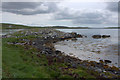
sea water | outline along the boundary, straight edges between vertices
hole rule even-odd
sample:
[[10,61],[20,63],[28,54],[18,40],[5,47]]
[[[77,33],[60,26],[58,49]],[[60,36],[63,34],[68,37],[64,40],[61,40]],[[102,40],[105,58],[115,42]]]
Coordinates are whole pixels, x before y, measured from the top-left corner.
[[[118,29],[56,29],[64,32],[75,32],[79,34],[85,35],[88,37],[86,38],[87,37],[81,38],[77,38],[77,40],[76,41],[68,40],[63,41],[55,43],[55,47],[56,49],[61,51],[65,53],[67,55],[73,56],[78,58],[82,60],[94,61],[99,62],[99,60],[109,60],[113,62],[108,64],[108,65],[113,66],[119,67],[118,54],[119,56],[118,51],[118,46],[119,42],[117,41],[119,41],[118,34]],[[112,37],[108,38],[104,38],[96,39],[92,38],[92,35],[109,35]]]

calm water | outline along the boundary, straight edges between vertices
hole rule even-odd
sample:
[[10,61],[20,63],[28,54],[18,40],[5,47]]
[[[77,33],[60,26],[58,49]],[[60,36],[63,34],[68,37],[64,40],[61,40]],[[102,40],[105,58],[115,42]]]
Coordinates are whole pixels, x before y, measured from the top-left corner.
[[[112,62],[112,63],[108,65],[112,66],[114,65],[114,66],[118,67],[118,30],[116,29],[57,29],[64,32],[76,32],[80,34],[88,36],[87,38],[78,38],[77,41],[71,41],[73,40],[65,41],[57,42],[55,45],[55,47],[56,49],[61,51],[65,53],[67,55],[78,57],[79,59],[84,60],[95,61],[99,62],[99,60],[111,60]],[[102,39],[94,39],[93,40],[92,35],[96,35],[98,34],[107,35],[111,35],[111,37],[110,38]]]

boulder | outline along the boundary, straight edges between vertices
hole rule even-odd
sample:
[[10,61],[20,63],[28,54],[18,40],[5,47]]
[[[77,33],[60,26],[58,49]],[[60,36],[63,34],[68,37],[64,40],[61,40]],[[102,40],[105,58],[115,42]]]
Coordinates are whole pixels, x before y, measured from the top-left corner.
[[70,33],[73,35],[77,35],[77,33],[75,32]]
[[111,36],[109,35],[102,35],[102,38],[109,38]]
[[72,65],[72,68],[77,68],[77,66],[74,62]]
[[113,61],[108,60],[104,60],[105,63],[108,64],[106,63],[111,63]]
[[109,38],[111,36],[109,35],[93,35],[92,37],[96,39],[103,38]]
[[73,53],[69,53],[69,55],[73,55]]
[[55,53],[57,54],[61,53],[61,51],[56,50]]
[[76,41],[77,39],[76,38],[72,38],[72,41]]
[[82,38],[83,36],[79,34],[77,34],[77,37]]
[[100,63],[104,63],[104,61],[103,60],[99,60]]
[[93,35],[92,37],[96,39],[98,39],[102,37],[101,35]]

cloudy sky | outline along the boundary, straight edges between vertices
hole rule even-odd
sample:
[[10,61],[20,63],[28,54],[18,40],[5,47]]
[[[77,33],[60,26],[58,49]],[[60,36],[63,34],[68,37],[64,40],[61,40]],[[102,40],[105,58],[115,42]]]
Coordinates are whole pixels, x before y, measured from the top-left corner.
[[19,2],[17,1],[11,2],[8,0],[6,2],[2,2],[2,22],[5,23],[26,24],[24,25],[46,26],[50,26],[54,25],[65,26],[80,26],[85,27],[83,26],[92,27],[105,27],[118,26],[118,2],[95,2],[85,1],[87,2],[79,1],[68,1],[62,0],[61,2],[55,1],[46,2],[40,1],[42,2],[38,1],[26,2]]

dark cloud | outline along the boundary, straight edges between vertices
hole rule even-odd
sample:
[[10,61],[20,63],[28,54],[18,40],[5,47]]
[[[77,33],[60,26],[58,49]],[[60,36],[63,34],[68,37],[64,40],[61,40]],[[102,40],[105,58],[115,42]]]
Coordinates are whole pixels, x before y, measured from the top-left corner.
[[[90,10],[89,9],[81,10],[83,9],[75,10],[68,8],[65,7],[65,8],[58,6],[58,4],[54,2],[3,2],[2,5],[2,11],[7,12],[13,13],[15,14],[28,15],[43,14],[53,13],[53,16],[52,17],[56,20],[69,20],[73,22],[71,23],[78,24],[111,24],[109,23],[115,24],[113,23],[117,24],[114,22],[116,19],[116,17],[111,15],[114,15],[109,12],[113,11],[115,12],[119,9],[117,7],[118,3],[116,2],[111,2],[107,3],[107,10],[98,10],[94,9]],[[114,17],[114,21],[113,19]]]
[[57,4],[54,2],[45,2],[47,3],[41,2],[3,2],[2,5],[2,11],[7,12],[18,14],[27,15],[41,14],[45,13],[49,13],[54,12],[58,10]]
[[103,24],[110,15],[109,13],[105,14],[107,13],[103,11],[92,10],[94,11],[89,10],[91,11],[82,10],[80,11],[73,11],[67,8],[64,9],[58,12],[54,15],[54,19],[59,20],[70,20],[75,24]]
[[118,5],[118,2],[107,2],[107,7],[106,8],[111,11],[116,12],[118,12],[118,6],[120,8],[120,4]]

